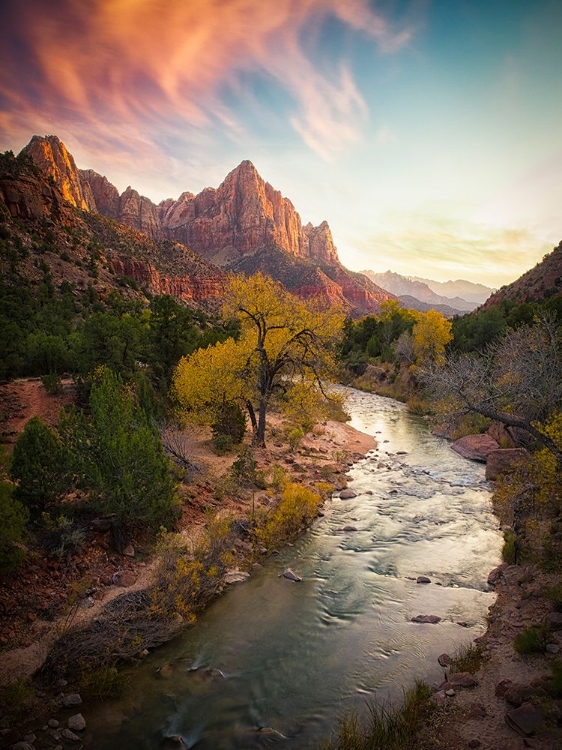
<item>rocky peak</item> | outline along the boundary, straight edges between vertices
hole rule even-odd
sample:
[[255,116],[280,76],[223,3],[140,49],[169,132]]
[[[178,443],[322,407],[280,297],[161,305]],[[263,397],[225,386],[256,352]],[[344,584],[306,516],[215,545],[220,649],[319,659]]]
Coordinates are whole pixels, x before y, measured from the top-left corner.
[[161,238],[162,234],[162,230],[161,223],[157,206],[149,199],[141,195],[129,185],[126,190],[122,193],[119,199],[118,220],[127,226],[142,232],[154,240]]
[[68,151],[65,145],[56,135],[43,136],[34,136],[23,151],[31,156],[34,162],[47,177],[51,178],[59,189],[65,201],[78,208],[85,210],[96,211],[96,204],[92,193],[88,186],[84,189],[73,157]]
[[86,185],[92,194],[95,204],[97,212],[115,220],[119,218],[119,193],[116,187],[109,182],[106,177],[99,174],[93,170],[78,170],[78,172],[83,189]]

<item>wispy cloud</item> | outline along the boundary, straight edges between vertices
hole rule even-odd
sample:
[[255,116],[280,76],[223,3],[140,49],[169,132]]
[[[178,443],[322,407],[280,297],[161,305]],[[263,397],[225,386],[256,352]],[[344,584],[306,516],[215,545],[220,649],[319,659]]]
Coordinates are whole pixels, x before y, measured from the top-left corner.
[[393,218],[400,221],[402,228],[389,229],[373,235],[358,247],[361,256],[354,260],[354,265],[363,262],[363,267],[382,272],[389,269],[406,276],[415,275],[442,281],[466,278],[495,287],[514,281],[552,249],[552,245],[525,229],[501,228],[413,213]]
[[308,31],[330,17],[373,40],[383,52],[392,52],[409,42],[411,31],[393,28],[364,0],[190,0],[63,0],[47,4],[42,0],[8,0],[0,40],[0,125],[5,137],[52,122],[51,129],[80,127],[89,129],[91,139],[102,145],[108,134],[126,146],[134,139],[148,138],[157,150],[156,133],[174,135],[182,130],[221,131],[241,127],[234,107],[226,107],[224,93],[235,90],[239,76],[258,73],[289,94],[294,110],[287,114],[288,121],[308,146],[325,158],[359,138],[366,107],[344,58],[339,60],[329,71],[320,67],[303,41]]

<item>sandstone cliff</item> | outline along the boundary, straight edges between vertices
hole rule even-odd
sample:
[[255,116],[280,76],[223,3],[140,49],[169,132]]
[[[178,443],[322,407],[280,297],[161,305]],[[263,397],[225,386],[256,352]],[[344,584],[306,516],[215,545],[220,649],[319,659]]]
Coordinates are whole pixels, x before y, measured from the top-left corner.
[[[121,194],[106,178],[91,170],[77,170],[74,160],[59,139],[53,136],[42,138],[35,136],[26,149],[40,169],[52,178],[71,205],[93,212],[98,212],[144,234],[155,241],[169,240],[183,244],[218,267],[251,273],[259,269],[282,283],[303,298],[318,296],[340,305],[350,314],[356,316],[379,311],[380,301],[394,297],[359,274],[353,274],[341,265],[328,224],[324,221],[316,227],[309,223],[304,226],[292,203],[261,178],[251,161],[244,161],[229,174],[218,188],[207,188],[197,195],[184,191],[177,200],[168,199],[157,205],[130,187]],[[277,250],[284,256],[281,264]]]

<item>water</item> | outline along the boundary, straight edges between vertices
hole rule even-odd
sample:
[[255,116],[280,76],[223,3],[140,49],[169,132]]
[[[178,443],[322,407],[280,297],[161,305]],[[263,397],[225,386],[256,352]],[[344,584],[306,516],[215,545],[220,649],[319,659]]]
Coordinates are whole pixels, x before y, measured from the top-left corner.
[[[365,710],[366,702],[397,700],[417,676],[432,682],[443,675],[435,658],[484,632],[484,616],[493,599],[485,584],[488,572],[499,560],[501,541],[490,507],[490,494],[482,466],[457,457],[446,441],[431,436],[425,420],[408,414],[401,403],[345,388],[352,425],[376,437],[380,446],[350,470],[349,485],[358,495],[349,501],[335,498],[324,506],[325,515],[292,547],[271,558],[247,583],[229,588],[184,636],[156,651],[134,674],[132,684],[123,698],[89,711],[86,744],[101,750],[145,750],[160,747],[163,737],[179,733],[189,747],[211,750],[266,747],[278,743],[291,748],[313,748],[337,726],[337,719],[345,709]],[[443,621],[437,625],[412,624],[411,618],[419,614],[437,614]],[[288,565],[305,579],[296,584],[278,576]],[[432,584],[416,584],[418,575],[430,576]],[[159,676],[158,669],[165,664],[168,677]]]

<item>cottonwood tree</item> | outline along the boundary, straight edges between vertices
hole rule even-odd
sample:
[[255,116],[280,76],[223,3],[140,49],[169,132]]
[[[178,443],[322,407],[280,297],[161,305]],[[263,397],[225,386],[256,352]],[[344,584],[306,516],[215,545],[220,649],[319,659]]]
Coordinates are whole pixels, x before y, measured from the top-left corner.
[[443,366],[424,368],[421,373],[422,378],[435,397],[445,400],[451,414],[459,416],[470,413],[477,413],[504,424],[508,429],[519,428],[550,450],[555,456],[558,463],[562,465],[562,449],[541,425],[562,405],[562,333],[552,316],[545,315],[532,326],[526,326],[510,331],[480,354],[463,354],[453,353],[446,356]]
[[224,317],[237,317],[242,328],[238,341],[231,339],[199,351],[181,360],[174,375],[173,384],[176,397],[182,409],[211,418],[217,406],[228,401],[241,403],[247,409],[253,432],[253,444],[264,446],[267,414],[273,396],[289,391],[294,381],[314,392],[323,392],[322,381],[330,378],[335,369],[333,349],[341,334],[345,316],[334,308],[322,309],[318,303],[300,301],[277,283],[260,273],[250,278],[234,277],[228,287],[223,308]]

